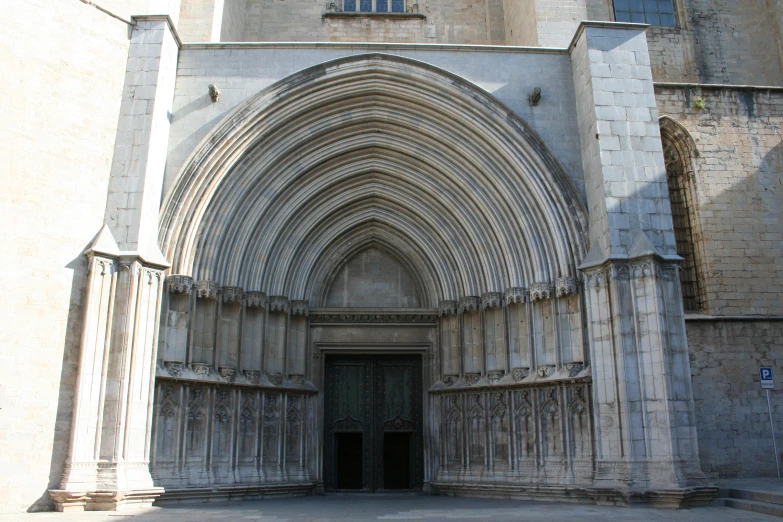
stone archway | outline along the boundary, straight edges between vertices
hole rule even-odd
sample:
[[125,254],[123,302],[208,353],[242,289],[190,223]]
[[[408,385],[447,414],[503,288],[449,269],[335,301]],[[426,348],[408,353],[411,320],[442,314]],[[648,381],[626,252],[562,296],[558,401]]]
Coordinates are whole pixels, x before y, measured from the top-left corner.
[[[153,476],[171,498],[203,495],[202,486],[221,486],[246,497],[269,490],[294,492],[322,486],[323,354],[343,351],[423,354],[425,482],[447,484],[459,475],[475,486],[512,473],[511,483],[523,481],[528,468],[518,463],[512,410],[521,406],[516,392],[523,389],[551,398],[549,404],[587,404],[590,395],[575,267],[585,253],[585,213],[568,176],[533,130],[497,100],[464,80],[420,62],[387,55],[364,55],[322,64],[279,82],[241,105],[215,129],[190,159],[164,202],[160,228],[164,252],[173,262],[165,304],[167,319],[158,356],[156,423],[152,461]],[[546,429],[553,446],[537,465],[546,466],[552,483],[561,483],[573,469],[575,457],[560,440],[575,441],[571,425],[564,419]],[[465,411],[461,426],[465,453],[456,469],[439,455],[456,451],[438,440],[445,409],[456,400]],[[363,273],[353,265],[364,255],[375,256],[385,275]],[[580,483],[587,483],[591,454],[578,455]],[[171,439],[156,427],[175,422],[180,436]],[[211,422],[196,426],[191,403]],[[590,435],[585,431],[575,445],[588,448]],[[540,374],[545,383],[523,382]]]

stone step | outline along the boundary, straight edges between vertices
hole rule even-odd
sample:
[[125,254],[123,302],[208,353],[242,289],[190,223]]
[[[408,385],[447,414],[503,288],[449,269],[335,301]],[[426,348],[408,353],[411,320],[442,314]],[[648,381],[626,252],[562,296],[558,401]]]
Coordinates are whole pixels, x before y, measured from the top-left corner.
[[769,503],[757,501],[738,498],[723,498],[718,499],[718,503],[728,507],[759,513],[766,514],[774,516],[783,517],[783,505]]
[[779,492],[764,490],[757,490],[734,488],[730,488],[728,489],[721,489],[719,495],[722,497],[747,500],[783,506],[783,491]]

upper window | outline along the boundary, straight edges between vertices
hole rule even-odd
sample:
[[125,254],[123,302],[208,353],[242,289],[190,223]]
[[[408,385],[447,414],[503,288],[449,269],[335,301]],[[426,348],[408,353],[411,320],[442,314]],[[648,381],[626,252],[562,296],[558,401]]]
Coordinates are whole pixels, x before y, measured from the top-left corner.
[[674,10],[673,0],[614,0],[615,18],[616,22],[623,22],[644,23],[659,26],[676,26],[676,22]]
[[387,12],[398,13],[405,13],[405,0],[343,0],[343,11],[352,12],[378,12],[383,13]]

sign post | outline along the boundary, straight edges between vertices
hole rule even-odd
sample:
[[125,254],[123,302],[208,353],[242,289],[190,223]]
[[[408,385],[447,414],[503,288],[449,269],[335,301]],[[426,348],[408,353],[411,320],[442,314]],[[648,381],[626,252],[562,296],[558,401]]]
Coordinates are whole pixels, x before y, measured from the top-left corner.
[[779,456],[776,441],[774,429],[774,425],[771,407],[770,394],[769,390],[775,388],[774,383],[772,368],[768,367],[760,367],[759,371],[761,386],[766,392],[773,440],[779,482],[781,479],[781,473]]

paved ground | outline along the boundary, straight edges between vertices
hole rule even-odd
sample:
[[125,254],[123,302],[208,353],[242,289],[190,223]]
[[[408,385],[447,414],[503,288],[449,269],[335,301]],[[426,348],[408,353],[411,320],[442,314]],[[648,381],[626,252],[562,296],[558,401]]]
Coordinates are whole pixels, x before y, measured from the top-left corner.
[[414,520],[433,521],[531,521],[552,522],[563,520],[614,522],[693,522],[780,521],[780,518],[723,507],[710,507],[675,511],[646,508],[618,508],[568,504],[471,499],[399,494],[379,495],[334,495],[302,498],[219,504],[190,505],[151,509],[131,513],[40,513],[0,516],[0,522],[77,522],[205,522],[209,521],[266,522],[287,522],[401,521]]

